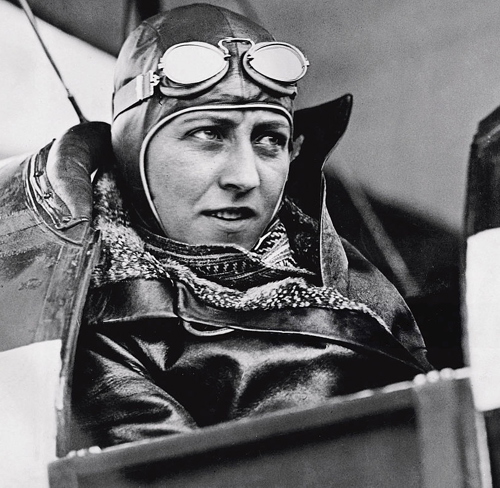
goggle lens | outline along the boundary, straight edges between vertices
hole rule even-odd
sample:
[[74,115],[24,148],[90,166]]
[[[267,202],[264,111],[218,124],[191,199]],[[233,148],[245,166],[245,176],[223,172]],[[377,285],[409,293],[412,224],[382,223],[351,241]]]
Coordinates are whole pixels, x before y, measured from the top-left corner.
[[227,63],[219,49],[208,44],[202,43],[186,43],[174,46],[166,51],[162,57],[160,62],[160,66],[164,74],[172,81],[179,84],[188,85],[200,83],[215,76],[219,73],[226,67]]
[[307,67],[307,61],[303,55],[295,48],[281,44],[268,44],[261,47],[257,45],[255,51],[249,55],[248,61],[251,67],[261,74],[274,80],[285,83],[291,83],[297,81],[305,74]]

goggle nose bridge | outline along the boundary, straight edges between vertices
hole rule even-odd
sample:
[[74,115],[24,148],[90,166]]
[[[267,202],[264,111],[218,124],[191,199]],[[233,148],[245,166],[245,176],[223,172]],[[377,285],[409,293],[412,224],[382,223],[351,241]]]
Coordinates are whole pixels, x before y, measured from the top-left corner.
[[224,43],[234,43],[238,42],[251,44],[250,45],[250,49],[251,49],[255,46],[255,42],[249,38],[227,37],[222,39],[218,42],[218,45],[221,50],[224,54],[224,58],[227,59],[231,57],[231,54],[228,49],[224,45]]

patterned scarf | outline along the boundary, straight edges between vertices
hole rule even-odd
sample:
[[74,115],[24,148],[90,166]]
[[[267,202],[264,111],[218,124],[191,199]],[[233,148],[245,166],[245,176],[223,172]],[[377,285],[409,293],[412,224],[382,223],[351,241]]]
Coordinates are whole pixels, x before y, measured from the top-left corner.
[[[273,310],[291,307],[312,307],[353,310],[370,315],[386,328],[385,322],[365,304],[353,301],[344,296],[335,288],[315,285],[318,279],[314,264],[318,261],[306,255],[315,247],[313,238],[306,227],[315,228],[315,223],[290,202],[284,202],[288,209],[288,219],[293,218],[295,224],[307,230],[293,237],[293,251],[285,227],[278,218],[251,251],[232,245],[187,245],[154,234],[142,228],[132,225],[112,172],[108,171],[99,176],[94,187],[94,226],[102,232],[102,249],[99,263],[92,272],[91,288],[98,288],[111,283],[138,278],[165,280],[184,283],[196,297],[208,305],[218,308],[238,311],[259,310]],[[309,259],[310,270],[296,263],[306,263]]]

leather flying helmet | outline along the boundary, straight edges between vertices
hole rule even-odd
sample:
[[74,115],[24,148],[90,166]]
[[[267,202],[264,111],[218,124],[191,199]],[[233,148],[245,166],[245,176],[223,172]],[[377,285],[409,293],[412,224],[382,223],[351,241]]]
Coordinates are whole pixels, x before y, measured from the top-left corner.
[[121,183],[125,190],[135,218],[152,231],[161,233],[149,194],[144,165],[147,146],[154,134],[174,117],[190,111],[211,109],[266,109],[280,112],[293,123],[293,100],[296,94],[296,83],[306,72],[308,63],[303,54],[291,44],[276,42],[271,34],[247,18],[223,8],[205,4],[194,4],[161,13],[143,22],[126,40],[120,52],[115,70],[113,105],[112,141]]

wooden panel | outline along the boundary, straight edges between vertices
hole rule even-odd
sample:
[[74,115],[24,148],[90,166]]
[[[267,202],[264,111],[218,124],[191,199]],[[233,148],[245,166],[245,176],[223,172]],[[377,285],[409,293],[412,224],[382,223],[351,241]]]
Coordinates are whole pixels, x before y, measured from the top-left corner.
[[128,486],[136,481],[139,486],[179,488],[210,487],[230,488],[237,487],[247,488],[274,487],[290,488],[308,486],[346,488],[376,486],[388,488],[419,487],[418,456],[418,447],[415,442],[414,427],[409,413],[400,418],[390,417],[380,420],[382,425],[362,425],[358,423],[344,426],[343,433],[337,428],[329,428],[242,445],[228,446],[223,449],[141,466],[135,469],[105,473],[82,478],[78,486],[82,488],[120,486]]
[[337,399],[317,408],[281,412],[257,418],[223,424],[191,433],[106,449],[99,453],[86,452],[57,461],[50,466],[51,488],[122,487],[235,487],[254,488],[268,486],[284,488],[300,486],[348,488],[382,487],[387,488],[465,488],[481,486],[475,417],[470,397],[469,381],[458,373],[448,373],[442,377],[437,372],[429,380],[421,376],[416,384],[404,383],[374,392],[368,392]]

